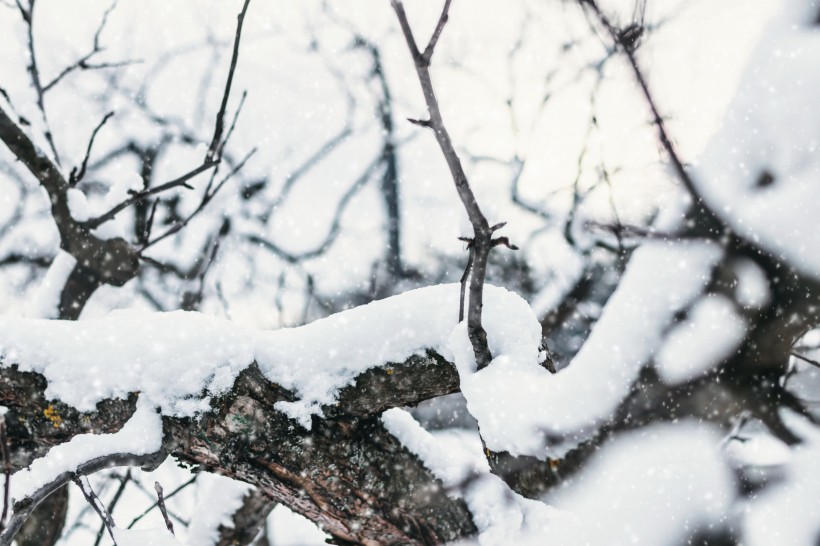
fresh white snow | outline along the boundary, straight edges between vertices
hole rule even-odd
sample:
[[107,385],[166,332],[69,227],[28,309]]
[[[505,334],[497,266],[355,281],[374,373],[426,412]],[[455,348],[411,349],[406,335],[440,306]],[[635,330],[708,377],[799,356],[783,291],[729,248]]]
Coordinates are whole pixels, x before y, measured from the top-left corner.
[[[518,340],[537,337],[536,324],[516,327],[532,329],[526,333],[509,331],[502,338],[516,347],[497,346],[503,349],[488,368],[472,374],[472,352],[463,327],[452,342],[461,377],[461,387],[470,411],[478,420],[483,438],[490,449],[537,456],[560,455],[595,431],[598,424],[606,420],[628,393],[643,366],[649,362],[660,347],[677,311],[684,309],[701,293],[709,280],[712,268],[723,253],[716,245],[703,242],[686,242],[677,244],[647,243],[635,252],[618,288],[611,298],[586,342],[567,368],[554,375],[532,364],[534,356],[527,352],[534,346]],[[544,446],[544,432],[564,440]]]
[[[816,68],[820,47],[820,34],[812,23],[816,15],[816,3],[799,0],[781,1],[781,14],[770,21],[750,61],[735,98],[726,115],[721,129],[706,148],[695,176],[698,191],[712,208],[738,233],[776,255],[785,259],[805,274],[820,278],[820,255],[812,245],[820,228],[818,180],[820,176],[820,110],[817,99],[820,77]],[[761,176],[765,171],[773,177],[771,183],[760,186]]]
[[721,295],[709,295],[696,302],[685,321],[675,326],[669,333],[656,359],[656,369],[662,380],[668,384],[673,385],[686,382],[706,372],[729,356],[739,345],[746,333],[747,323],[736,311],[732,302]]
[[216,543],[219,537],[219,527],[232,528],[234,524],[232,517],[238,509],[242,507],[242,499],[252,490],[252,486],[217,474],[203,473],[198,477],[197,488],[197,500],[192,519],[187,530],[187,543],[191,546],[208,546]]
[[653,425],[637,431],[620,435],[602,449],[577,478],[570,480],[567,488],[547,499],[552,505],[573,514],[574,518],[562,518],[546,533],[533,536],[530,544],[544,544],[544,537],[549,537],[550,543],[622,546],[636,544],[657,546],[682,544],[684,539],[699,528],[719,528],[736,494],[733,477],[720,452],[720,434],[706,426],[689,421],[680,423]]
[[157,452],[162,445],[162,423],[159,415],[147,399],[139,398],[136,411],[120,430],[111,434],[81,434],[64,443],[51,448],[46,455],[33,461],[29,467],[18,471],[13,474],[10,481],[12,498],[18,500],[29,496],[65,472],[74,472],[81,464],[112,454],[123,453],[137,455],[145,455]]
[[801,417],[787,412],[783,416],[790,429],[802,437],[803,443],[794,447],[791,456],[784,466],[785,476],[782,481],[766,489],[747,503],[744,516],[744,543],[750,546],[768,546],[774,544],[810,546],[815,545],[820,534],[820,503],[818,503],[818,491],[820,491],[820,435],[817,428]]
[[76,264],[76,258],[61,249],[55,257],[40,284],[31,305],[25,308],[25,315],[30,318],[52,319],[59,317],[59,307],[61,292],[71,272]]

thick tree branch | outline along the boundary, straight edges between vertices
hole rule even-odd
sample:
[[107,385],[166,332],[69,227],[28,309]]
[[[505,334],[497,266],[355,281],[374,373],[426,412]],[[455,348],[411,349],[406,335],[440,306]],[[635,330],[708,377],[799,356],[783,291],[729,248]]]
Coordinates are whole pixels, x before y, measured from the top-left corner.
[[[273,502],[282,503],[316,522],[339,541],[369,544],[385,543],[430,544],[453,540],[476,532],[463,501],[449,499],[434,476],[382,426],[378,416],[385,408],[411,404],[458,389],[457,371],[437,355],[430,354],[368,370],[340,393],[336,406],[324,408],[326,419],[314,419],[312,430],[307,432],[272,407],[278,401],[293,400],[294,394],[268,381],[254,364],[241,373],[230,393],[214,401],[210,412],[198,419],[164,418],[164,449],[179,460],[253,484]],[[14,469],[27,465],[31,458],[91,427],[120,428],[135,408],[134,399],[106,401],[94,414],[83,415],[43,396],[45,381],[37,374],[6,368],[0,370],[0,401],[18,425],[9,431]],[[42,414],[49,405],[62,416],[61,427],[55,428]]]
[[67,191],[70,187],[58,168],[44,154],[40,152],[24,132],[12,120],[0,107],[0,138],[16,158],[20,160],[45,189],[51,201],[51,213],[60,235],[61,248],[76,258],[78,267],[82,267],[102,283],[120,286],[135,276],[139,267],[136,251],[125,241],[119,238],[103,240],[96,237],[86,228],[72,218],[68,205]]

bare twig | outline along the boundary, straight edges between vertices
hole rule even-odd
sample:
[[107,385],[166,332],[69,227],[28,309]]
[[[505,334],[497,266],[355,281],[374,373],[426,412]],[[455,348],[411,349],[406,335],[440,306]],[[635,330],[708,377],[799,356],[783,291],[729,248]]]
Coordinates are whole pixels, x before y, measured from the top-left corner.
[[34,16],[35,0],[29,0],[28,9],[25,8],[20,0],[17,0],[17,5],[23,19],[27,27],[27,39],[30,62],[28,68],[31,81],[37,96],[37,105],[42,117],[45,128],[44,134],[55,161],[58,166],[60,165],[60,159],[54,141],[47,115],[44,100],[45,90],[42,83],[35,50],[34,31]]
[[817,361],[809,358],[799,353],[795,352],[791,352],[790,354],[794,357],[800,360],[818,368],[820,368],[820,362]]
[[118,0],[114,0],[111,4],[105,11],[94,36],[92,50],[70,65],[66,67],[55,77],[42,88],[44,94],[57,85],[60,81],[73,72],[77,70],[89,70],[107,68],[117,68],[135,63],[135,61],[107,62],[92,64],[89,61],[95,56],[103,51],[100,41],[100,37],[107,23],[109,15],[116,7]]
[[[113,514],[114,509],[118,503],[127,485],[131,479],[131,469],[129,468],[124,476],[121,478],[120,483],[107,509],[109,514]],[[106,528],[105,521],[103,521],[100,526],[93,546],[99,546]]]
[[[170,493],[163,498],[168,500],[195,482],[198,478],[200,474],[197,474],[176,488]],[[145,516],[153,510],[153,509],[158,507],[158,502],[155,502],[131,521],[127,528],[130,529]]]
[[218,152],[221,147],[222,136],[224,129],[224,118],[226,110],[235,71],[238,60],[239,47],[244,20],[250,1],[251,0],[245,0],[243,7],[237,18],[237,26],[232,56],[228,75],[221,105],[216,117],[215,127],[213,137],[205,158],[206,163],[218,157]]
[[344,194],[340,200],[330,226],[329,230],[324,239],[320,244],[312,249],[296,253],[289,252],[270,240],[255,234],[250,234],[245,237],[248,241],[268,250],[289,263],[293,264],[320,256],[334,243],[340,232],[342,218],[351,200],[365,185],[372,177],[381,163],[381,157],[377,157],[364,171]]
[[165,505],[165,501],[163,497],[163,489],[161,485],[158,481],[155,481],[154,487],[158,497],[157,503],[161,513],[164,519],[166,526],[172,535],[175,534],[172,522],[169,518]]
[[196,216],[205,209],[210,202],[226,183],[242,169],[250,158],[256,153],[257,149],[254,148],[243,158],[237,166],[233,169],[212,189],[209,187],[203,196],[201,202],[192,213],[172,226],[165,232],[154,239],[147,242],[140,248],[140,253],[164,239],[176,233],[183,228]]
[[69,177],[69,185],[73,187],[77,185],[82,180],[85,175],[89,159],[94,141],[98,133],[105,124],[114,114],[114,112],[108,112],[103,118],[93,131],[87,147],[86,153],[79,169],[73,168]]
[[103,522],[115,546],[117,544],[113,530],[115,526],[113,519],[108,511],[94,492],[89,483],[86,477],[77,477],[72,480],[80,489],[84,497],[97,513]]
[[652,114],[653,122],[658,131],[660,141],[662,146],[671,160],[675,173],[706,219],[718,227],[723,225],[716,214],[706,205],[697,189],[696,184],[684,165],[669,135],[655,99],[650,90],[645,76],[637,60],[636,53],[638,43],[642,33],[642,27],[636,27],[635,23],[623,29],[617,28],[602,11],[597,4],[596,0],[579,0],[582,7],[588,6],[599,22],[606,30],[616,47],[622,51],[627,58]]
[[[87,229],[93,229],[112,219],[121,211],[149,197],[168,190],[182,186],[191,189],[193,188],[187,182],[207,170],[218,166],[221,162],[224,149],[236,123],[236,118],[241,110],[245,97],[244,93],[232,123],[229,128],[228,135],[223,139],[225,124],[224,120],[238,58],[242,28],[250,0],[245,0],[243,7],[238,17],[237,27],[231,61],[227,81],[222,98],[220,109],[217,114],[214,132],[211,142],[202,164],[175,179],[155,187],[132,193],[131,197],[118,204],[101,216],[89,220],[82,225]],[[210,192],[210,183],[205,195],[211,195],[216,192]]]
[[217,164],[213,162],[205,162],[192,170],[171,181],[159,185],[140,192],[134,192],[129,198],[115,206],[111,209],[99,217],[88,220],[83,224],[86,229],[93,229],[114,218],[122,210],[151,196],[182,186],[188,189],[194,189],[188,182],[189,181],[203,172],[213,167]]
[[435,94],[429,69],[431,60],[438,40],[448,19],[451,0],[446,0],[435,29],[423,52],[418,47],[401,1],[391,0],[392,5],[414,62],[416,70],[427,106],[429,119],[425,120],[409,120],[414,124],[431,128],[441,149],[455,184],[457,192],[467,213],[473,228],[473,234],[471,246],[472,256],[467,324],[468,334],[475,356],[478,369],[486,367],[492,359],[487,340],[487,335],[482,325],[481,314],[483,303],[483,289],[489,252],[493,245],[491,228],[476,200],[451,139],[445,127],[438,102]]

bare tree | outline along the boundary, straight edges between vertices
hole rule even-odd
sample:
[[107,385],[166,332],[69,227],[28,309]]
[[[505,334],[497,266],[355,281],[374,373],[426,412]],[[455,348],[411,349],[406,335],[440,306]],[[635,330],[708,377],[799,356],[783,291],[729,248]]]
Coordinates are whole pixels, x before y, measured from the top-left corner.
[[[445,0],[424,43],[412,7],[390,0],[394,17],[382,36],[355,23],[355,15],[325,2],[306,17],[309,38],[299,61],[314,67],[338,94],[337,125],[308,124],[312,112],[301,113],[314,138],[284,151],[288,127],[273,128],[282,154],[264,168],[242,133],[254,88],[236,95],[246,80],[242,55],[277,32],[246,30],[257,6],[243,0],[229,41],[214,36],[165,53],[135,86],[126,74],[138,60],[106,57],[106,30],[123,7],[115,2],[102,13],[88,50],[50,76],[39,43],[40,5],[32,1],[0,4],[21,25],[31,103],[20,109],[18,97],[0,87],[1,181],[15,192],[15,205],[0,227],[0,275],[24,286],[42,283],[45,304],[30,317],[0,319],[0,437],[5,475],[0,544],[52,544],[89,525],[96,544],[119,541],[146,516],[157,519],[160,536],[172,542],[197,516],[214,519],[212,544],[269,544],[266,521],[277,504],[308,518],[336,544],[436,544],[479,536],[485,542],[617,542],[626,528],[648,543],[763,543],[783,522],[766,526],[771,501],[802,517],[794,529],[817,535],[816,513],[787,501],[818,451],[815,368],[819,367],[820,267],[810,247],[816,223],[808,180],[818,174],[813,129],[787,107],[774,116],[759,103],[766,78],[783,85],[794,109],[807,97],[803,87],[787,87],[776,53],[797,39],[812,44],[789,58],[790,74],[805,70],[816,42],[817,9],[787,6],[774,18],[722,128],[696,168],[682,151],[644,54],[673,15],[652,19],[643,0],[620,12],[590,0],[561,4],[568,28],[583,35],[557,44],[558,60],[578,75],[565,78],[562,66],[539,66],[541,84],[522,100],[516,66],[533,62],[526,49],[550,28],[541,15],[559,7],[521,6],[522,28],[503,58],[508,69],[499,109],[515,142],[525,140],[519,109],[538,120],[562,86],[584,81],[587,104],[570,179],[532,185],[535,154],[518,145],[491,152],[453,119],[439,72],[480,80],[464,60],[444,56],[462,7]],[[623,174],[597,146],[608,137],[601,120],[607,83],[625,73],[646,119],[637,124],[657,142],[655,160],[675,187],[663,206],[627,220],[616,198]],[[460,234],[468,252],[415,260],[411,241],[422,229],[404,197],[419,182],[413,154],[426,140],[417,127],[431,130],[452,183],[436,182],[430,191],[454,190],[473,233]],[[82,156],[71,163],[50,97],[76,78],[97,78],[101,112],[83,135]],[[157,78],[193,51],[209,60],[199,82],[184,82],[200,96],[190,115],[169,115],[150,92]],[[207,472],[251,485],[223,502],[226,514],[183,514],[176,503]],[[81,321],[95,299],[112,290],[159,313]],[[293,329],[263,333],[229,321],[243,304],[236,292],[263,302],[272,324]],[[794,456],[779,464],[783,480],[766,463],[746,462],[737,451],[760,438],[777,443]],[[674,514],[635,531],[656,478]],[[110,367],[123,373],[120,383],[107,379],[91,353],[54,354],[78,340],[111,357]],[[180,385],[165,385],[132,369],[151,368],[157,343]],[[612,502],[613,518],[598,513],[608,492],[599,482],[626,484],[641,494]],[[122,499],[136,491],[150,504],[127,525]],[[75,522],[66,522],[70,481],[88,504]],[[178,487],[147,476],[169,458],[177,463]],[[346,266],[359,272],[341,288],[325,280]],[[402,124],[400,111],[412,112],[418,94],[428,113]],[[55,249],[31,244],[37,235],[56,228]],[[455,446],[476,456],[454,464],[443,455]],[[78,392],[85,373],[97,373],[92,394]],[[212,89],[220,91],[212,118],[203,105]],[[547,505],[564,503],[575,519],[549,513]],[[378,215],[371,232],[349,218]],[[413,68],[415,79],[401,80],[392,73]],[[413,65],[392,54],[397,41]],[[766,136],[763,123],[787,118]],[[115,192],[124,168],[134,176]],[[640,465],[662,470],[647,480]],[[310,215],[296,206],[308,194]],[[525,302],[487,281],[516,290]]]

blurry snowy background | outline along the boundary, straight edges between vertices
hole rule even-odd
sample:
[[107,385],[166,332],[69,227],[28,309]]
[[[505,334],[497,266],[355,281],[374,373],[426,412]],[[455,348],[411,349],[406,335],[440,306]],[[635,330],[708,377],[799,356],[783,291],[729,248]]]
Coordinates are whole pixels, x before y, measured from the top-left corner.
[[[244,91],[248,92],[225,152],[224,175],[255,149],[247,163],[206,203],[208,175],[127,209],[96,229],[96,234],[148,245],[140,276],[121,287],[102,286],[90,299],[79,320],[101,317],[116,309],[156,311],[195,310],[261,330],[291,327],[414,288],[459,280],[467,257],[459,238],[472,232],[438,147],[429,132],[405,121],[424,116],[425,106],[407,48],[387,0],[273,2],[254,0],[249,9],[228,113],[232,116]],[[629,66],[574,1],[455,1],[432,66],[436,89],[449,131],[489,223],[507,221],[504,234],[521,249],[492,254],[488,282],[517,292],[531,305],[559,369],[566,366],[584,343],[642,237],[634,235],[683,198]],[[114,112],[96,137],[84,179],[73,189],[69,205],[76,220],[98,217],[134,191],[171,180],[198,165],[210,141],[230,58],[240,1],[117,1],[36,1],[34,39],[41,80],[60,80],[44,94],[45,120],[29,75],[29,31],[14,1],[0,0],[0,105],[27,121],[26,132],[47,151],[49,130],[64,172],[83,162],[90,135],[108,112]],[[794,426],[813,439],[796,455],[754,422],[734,444],[708,428],[645,429],[620,436],[607,454],[549,504],[575,513],[581,522],[603,513],[621,525],[647,525],[635,535],[644,545],[679,539],[651,529],[653,516],[668,498],[692,497],[668,508],[696,527],[717,513],[746,512],[747,544],[808,544],[818,539],[820,476],[806,452],[818,453],[818,433],[801,422]],[[795,2],[723,0],[648,0],[642,15],[632,1],[600,2],[620,25],[642,16],[646,31],[638,55],[680,156],[708,173],[717,160],[708,153],[743,76],[769,24],[782,12],[807,11]],[[53,306],[59,240],[46,193],[5,147],[0,152],[0,312],[7,317],[42,316]],[[395,413],[384,419],[410,449],[427,434],[438,439],[461,470],[483,464],[475,424],[459,394],[415,407],[416,424]],[[731,329],[745,326],[716,295],[691,304],[688,330],[673,331],[655,360],[664,381],[684,381],[696,374],[685,355],[724,336],[729,343],[707,362],[734,350]],[[204,545],[199,515],[226,512],[245,486],[205,473],[167,501],[182,540]],[[168,493],[193,478],[170,461],[148,476],[136,469],[96,475],[90,482],[109,501],[121,483],[128,484],[113,516],[121,527],[154,503],[153,480],[159,480]],[[735,466],[759,466],[799,485],[768,487],[760,502],[730,501],[736,486],[722,459],[729,457]],[[322,544],[324,535],[309,522],[278,505],[268,520],[267,545]],[[62,545],[92,544],[101,523],[80,495],[73,493]],[[809,223],[775,232],[773,245],[803,236],[804,270],[817,272],[817,240]],[[420,41],[432,30],[440,9],[439,2],[411,0],[406,7]],[[817,368],[794,359],[791,383],[804,399],[817,399]],[[748,264],[744,294],[754,307],[767,297],[758,268]],[[814,192],[804,191],[803,210],[818,210],[817,129],[813,132]],[[800,342],[805,357],[820,358],[818,330],[808,330]],[[791,527],[806,536],[767,540],[772,527]],[[807,72],[801,101],[816,102],[818,85]],[[86,65],[59,76],[94,49],[94,38],[105,16],[97,50]],[[577,535],[578,527],[553,526],[554,544]],[[593,544],[603,544],[611,528],[605,524],[584,536]],[[673,469],[698,470],[699,481],[681,483]],[[804,57],[820,61],[817,37],[803,46]],[[156,243],[152,240],[191,215],[190,224]],[[510,541],[502,523],[484,541]],[[159,515],[155,510],[137,524],[157,527]],[[653,464],[661,474],[632,479]],[[692,276],[699,275],[698,249],[693,249]],[[678,257],[654,257],[672,268]],[[811,105],[794,102],[795,116]],[[788,218],[788,200],[777,213]]]

